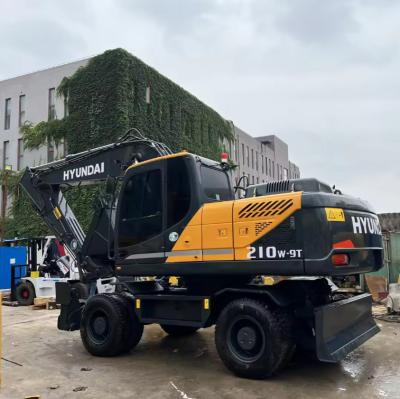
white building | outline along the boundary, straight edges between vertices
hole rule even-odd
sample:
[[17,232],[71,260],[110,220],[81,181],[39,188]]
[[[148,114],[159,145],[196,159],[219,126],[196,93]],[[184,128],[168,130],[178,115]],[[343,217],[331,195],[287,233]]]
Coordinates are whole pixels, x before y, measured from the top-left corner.
[[237,166],[235,173],[236,182],[242,175],[247,175],[249,184],[253,184],[262,183],[275,180],[282,180],[300,178],[300,173],[299,168],[293,163],[289,161],[288,146],[285,142],[275,135],[270,135],[259,137],[253,137],[246,133],[238,127],[234,126],[235,138],[235,143],[225,143],[225,147],[228,152],[230,157]]
[[38,150],[24,151],[20,127],[27,121],[37,124],[42,121],[63,117],[66,110],[63,98],[58,97],[56,91],[62,79],[73,74],[79,67],[85,65],[88,61],[87,59],[8,79],[0,82],[0,152],[1,156],[0,165],[1,169],[21,170],[28,165],[33,166],[45,163],[63,155],[63,145],[55,146],[43,146]]

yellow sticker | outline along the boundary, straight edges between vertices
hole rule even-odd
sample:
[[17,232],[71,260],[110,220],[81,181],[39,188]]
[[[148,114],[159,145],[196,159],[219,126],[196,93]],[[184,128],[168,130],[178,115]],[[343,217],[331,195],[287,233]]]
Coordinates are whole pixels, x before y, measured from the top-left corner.
[[141,300],[140,299],[136,299],[135,303],[136,305],[136,309],[140,309],[141,307]]
[[205,310],[209,310],[209,300],[210,299],[206,298],[204,300],[204,308]]
[[57,220],[59,220],[62,216],[62,214],[59,208],[57,207],[56,207],[53,209],[53,213]]
[[325,208],[327,219],[328,221],[339,222],[345,222],[345,217],[343,209],[339,208]]

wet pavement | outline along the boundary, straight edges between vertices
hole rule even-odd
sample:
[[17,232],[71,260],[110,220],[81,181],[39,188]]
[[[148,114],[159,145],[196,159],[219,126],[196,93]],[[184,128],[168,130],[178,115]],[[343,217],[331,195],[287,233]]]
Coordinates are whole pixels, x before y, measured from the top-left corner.
[[43,398],[143,398],[150,399],[255,398],[284,399],[341,398],[363,399],[376,398],[400,398],[400,323],[378,322],[383,331],[338,364],[323,364],[309,358],[297,356],[286,370],[272,379],[261,381],[246,380],[235,377],[224,367],[215,350],[213,328],[202,330],[192,336],[183,338],[170,338],[156,325],[146,326],[144,335],[138,346],[130,354],[114,358],[95,358],[88,354],[82,346],[78,332],[59,332],[56,327],[58,311],[3,307],[3,357],[9,361],[2,361],[3,384],[0,393],[0,397],[5,399],[22,398],[32,395],[39,395]]

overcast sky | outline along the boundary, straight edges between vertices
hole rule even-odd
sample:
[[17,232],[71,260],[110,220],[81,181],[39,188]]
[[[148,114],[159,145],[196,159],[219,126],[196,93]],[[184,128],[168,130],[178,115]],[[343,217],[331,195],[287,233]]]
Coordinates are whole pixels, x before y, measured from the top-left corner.
[[276,134],[288,143],[291,160],[299,165],[303,177],[313,176],[336,186],[347,193],[367,199],[380,212],[400,212],[400,1],[394,0],[201,0],[70,0],[66,1],[38,0],[15,0],[1,3],[0,24],[0,80],[100,53],[107,49],[123,47],[181,85],[251,135]]

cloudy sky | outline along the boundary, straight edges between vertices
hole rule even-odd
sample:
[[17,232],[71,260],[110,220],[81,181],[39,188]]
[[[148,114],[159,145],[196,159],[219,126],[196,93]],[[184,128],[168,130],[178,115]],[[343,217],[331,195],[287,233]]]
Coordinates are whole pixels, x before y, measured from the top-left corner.
[[315,176],[353,195],[368,199],[379,212],[400,212],[400,1],[394,0],[180,0],[70,0],[66,1],[38,0],[2,2],[0,17],[0,43],[1,47],[0,80],[39,69],[98,54],[107,49],[119,47],[125,48],[181,85],[253,136],[277,134],[288,143],[291,159],[300,166],[302,176]]

